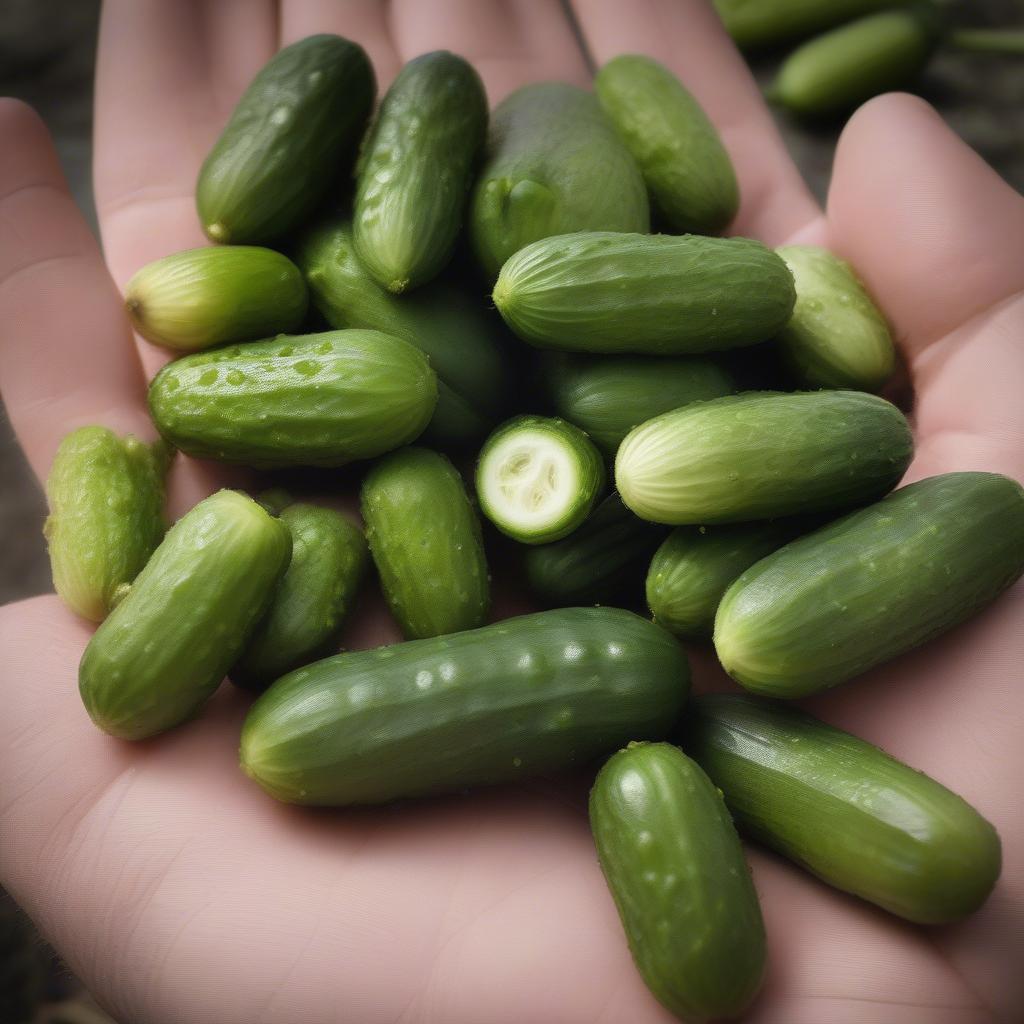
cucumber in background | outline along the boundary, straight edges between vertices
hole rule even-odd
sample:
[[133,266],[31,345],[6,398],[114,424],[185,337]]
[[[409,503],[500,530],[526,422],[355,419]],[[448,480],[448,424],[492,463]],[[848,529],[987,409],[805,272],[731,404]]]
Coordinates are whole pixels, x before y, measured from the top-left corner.
[[901,0],[713,0],[713,4],[726,29],[739,47],[751,49],[783,43],[817,32],[887,7],[897,6]]

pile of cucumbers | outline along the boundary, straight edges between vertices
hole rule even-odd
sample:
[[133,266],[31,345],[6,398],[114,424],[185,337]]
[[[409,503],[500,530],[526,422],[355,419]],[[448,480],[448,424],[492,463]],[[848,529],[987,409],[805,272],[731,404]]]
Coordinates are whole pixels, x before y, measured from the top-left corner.
[[[48,479],[48,537],[56,589],[73,611],[99,624],[80,662],[80,693],[95,725],[123,741],[151,738],[196,716],[224,678],[258,694],[241,731],[241,768],[270,795],[293,804],[347,806],[444,793],[607,761],[592,789],[590,814],[597,850],[639,971],[670,1010],[697,1019],[740,1013],[759,989],[766,953],[760,908],[736,829],[836,886],[916,923],[953,922],[983,903],[1000,873],[1000,844],[994,829],[957,795],[873,747],[784,703],[834,686],[926,641],[985,607],[1024,572],[1024,492],[1018,482],[988,472],[949,473],[897,488],[913,456],[912,433],[903,412],[877,394],[892,374],[895,354],[886,321],[848,265],[824,250],[723,237],[741,197],[727,152],[697,102],[665,68],[642,56],[620,56],[599,70],[594,94],[563,83],[529,84],[490,112],[479,76],[460,56],[435,51],[408,63],[375,108],[375,73],[360,46],[325,34],[287,46],[255,78],[202,167],[196,192],[200,222],[214,245],[168,256],[141,269],[127,287],[126,306],[139,334],[176,355],[151,381],[148,404],[160,439],[153,444],[90,425],[64,439]],[[358,478],[362,526],[327,503],[293,501],[272,476],[248,493],[221,489],[166,529],[163,488],[174,452],[261,470],[287,470],[314,491],[337,493]],[[342,627],[361,598],[371,564],[404,643],[338,654]],[[710,643],[744,695],[690,697],[690,670],[679,637]],[[492,564],[528,587],[543,610],[491,623]]]

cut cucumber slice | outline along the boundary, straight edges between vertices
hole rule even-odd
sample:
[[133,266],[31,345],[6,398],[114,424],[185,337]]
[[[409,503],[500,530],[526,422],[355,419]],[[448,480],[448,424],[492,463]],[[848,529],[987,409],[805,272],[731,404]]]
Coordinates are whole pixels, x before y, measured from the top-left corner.
[[605,470],[600,453],[588,436],[578,428],[561,419],[522,415],[506,423],[493,432],[481,450],[476,475],[476,486],[481,509],[501,532],[525,544],[539,544],[557,540],[568,535],[587,518],[605,484]]

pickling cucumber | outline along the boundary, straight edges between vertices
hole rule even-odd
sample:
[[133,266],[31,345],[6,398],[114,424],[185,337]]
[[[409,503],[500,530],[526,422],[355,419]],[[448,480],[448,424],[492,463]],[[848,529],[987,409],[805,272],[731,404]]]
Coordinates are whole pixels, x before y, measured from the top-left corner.
[[898,5],[902,0],[792,0],[713,0],[713,4],[727,30],[739,47],[746,48],[763,47],[787,42],[884,8]]

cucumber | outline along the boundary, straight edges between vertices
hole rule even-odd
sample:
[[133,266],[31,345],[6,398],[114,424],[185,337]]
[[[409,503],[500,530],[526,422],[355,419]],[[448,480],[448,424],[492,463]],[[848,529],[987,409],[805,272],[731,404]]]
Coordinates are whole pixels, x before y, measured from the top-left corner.
[[[354,605],[369,560],[366,541],[361,530],[337,511],[310,504],[290,504],[278,513],[291,538],[291,560],[274,593],[272,602],[239,660],[230,669],[232,683],[259,692],[283,674],[333,652],[346,618]],[[260,503],[267,506],[267,496],[261,496]]]
[[805,387],[844,388],[878,391],[892,374],[895,364],[894,344],[884,317],[856,277],[849,265],[828,251],[819,247],[793,245],[776,249],[794,275],[797,293],[796,305],[791,319],[777,337],[778,345],[795,376]]
[[626,505],[642,518],[673,525],[737,522],[847,508],[879,498],[897,484],[910,463],[914,447],[909,425],[901,412],[888,401],[859,391],[795,393],[746,393],[689,406],[658,416],[630,432],[618,450],[615,467],[616,486]]
[[611,608],[575,608],[526,615],[470,631],[333,657],[282,677],[252,706],[241,734],[241,763],[244,771],[279,801],[314,805],[341,805],[374,803],[526,778],[540,773],[584,765],[635,737],[662,739],[677,720],[690,685],[686,655],[669,634],[633,613]]
[[130,435],[122,438],[103,426],[86,426],[69,433],[61,442],[45,483],[49,512],[44,528],[55,589],[66,605],[78,615],[98,623],[120,601],[164,535],[165,478],[172,453],[161,441],[151,446]]
[[546,361],[544,370],[557,414],[583,429],[611,462],[623,438],[637,425],[660,414],[693,402],[722,397],[736,390],[732,375],[711,360],[698,357],[596,357],[553,354]]
[[483,626],[489,609],[489,578],[479,522],[458,472],[443,455],[421,448],[408,448],[390,454],[376,464],[362,483],[361,506],[370,547],[389,607],[407,639],[425,638]]
[[725,27],[739,47],[749,49],[785,43],[878,10],[897,5],[901,0],[770,0],[713,0],[713,4]]
[[303,324],[308,302],[307,288],[299,270],[287,257],[270,249],[253,246],[213,246],[175,253],[146,265],[131,278],[126,289],[125,304],[137,332],[151,342],[186,353],[225,343],[248,341],[298,329]]
[[336,219],[314,229],[304,237],[296,257],[311,290],[314,304],[332,327],[380,330],[410,342],[426,353],[438,377],[438,403],[423,439],[443,448],[463,448],[480,441],[500,418],[505,404],[505,382],[509,375],[503,325],[474,295],[445,282],[398,298],[378,286],[356,256],[349,224]]
[[717,527],[708,530],[703,527],[676,527],[654,554],[646,579],[646,599],[654,621],[679,637],[711,638],[718,604],[729,585],[749,567],[786,543],[795,535],[795,529],[789,521],[774,523],[756,523]]
[[1000,873],[1000,841],[994,828],[964,800],[932,779],[887,755],[876,747],[780,702],[735,695],[708,695],[691,700],[684,723],[685,747],[716,784],[742,833],[789,858],[829,884],[919,924],[939,924],[957,921],[978,909],[990,893]]
[[604,602],[620,597],[627,600],[640,594],[644,564],[663,536],[664,530],[637,517],[625,507],[616,493],[601,502],[578,528],[561,540],[527,548],[523,556],[526,576],[532,593],[547,604],[558,606]]
[[588,516],[605,484],[606,475],[601,455],[585,433],[562,419],[525,415],[510,420],[493,432],[481,449],[476,472],[476,489],[482,512],[501,532],[525,544],[541,544],[558,540],[575,530]]
[[536,347],[602,353],[690,354],[750,345],[772,336],[788,322],[795,304],[794,278],[782,259],[759,242],[741,238],[721,239],[696,236],[647,235],[593,231],[546,238],[520,250],[503,265],[492,298],[506,323],[523,339]]
[[1024,491],[1017,482],[994,473],[962,472],[932,477],[904,487],[873,505],[854,512],[790,544],[752,566],[731,585],[718,608],[715,625],[715,646],[725,670],[746,688],[766,695],[790,698],[804,696],[845,681],[944,632],[990,603],[1024,573]]
[[600,103],[639,166],[660,219],[675,233],[717,234],[731,222],[739,207],[739,190],[731,160],[715,128],[696,99],[667,68],[647,56],[622,54],[605,64],[596,75],[594,84]]
[[342,189],[375,100],[376,84],[372,65],[360,45],[335,35],[324,34],[307,37],[279,51],[255,76],[202,166],[196,190],[197,209],[203,229],[211,240],[222,243],[264,243],[276,240],[299,225],[327,195],[333,185]]
[[276,338],[187,356],[165,366],[150,383],[149,410],[162,436],[189,455],[262,467],[289,466],[339,466],[353,460],[370,458],[414,440],[424,429],[436,405],[436,378],[425,356],[408,342],[376,331],[350,330]]
[[760,989],[765,966],[766,938],[759,902],[737,833],[719,792],[698,765],[669,743],[632,743],[609,759],[598,775],[589,800],[590,821],[600,863],[620,916],[634,961],[649,989],[664,1006],[684,1021],[739,1016]]
[[433,278],[449,261],[463,217],[475,163],[486,134],[488,112],[487,97],[479,75],[465,59],[443,50],[419,56],[405,65],[385,95],[376,120],[365,141],[358,165],[353,224],[355,245],[363,264],[380,285],[397,294]]
[[199,503],[171,528],[124,598],[93,635],[80,662],[79,691],[90,717],[101,730],[121,739],[138,740],[159,734],[191,718],[213,694],[271,601],[274,588],[288,565],[291,543],[287,529],[247,496],[224,489]]
[[485,158],[472,198],[469,229],[476,256],[486,276],[492,281],[505,261],[518,250],[536,240],[575,231],[609,231],[642,232],[649,230],[649,207],[645,184],[636,164],[593,95],[574,86],[556,82],[541,82],[522,87],[507,97],[492,113]]

